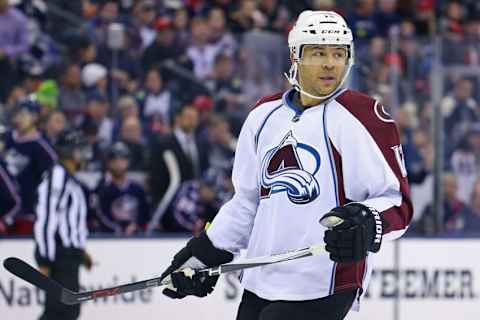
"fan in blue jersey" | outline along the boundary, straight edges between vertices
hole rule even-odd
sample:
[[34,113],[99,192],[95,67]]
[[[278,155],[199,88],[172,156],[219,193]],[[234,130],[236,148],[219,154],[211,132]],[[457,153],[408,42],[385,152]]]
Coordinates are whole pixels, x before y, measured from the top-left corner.
[[127,175],[129,163],[129,151],[126,145],[122,142],[115,142],[108,152],[107,171],[96,189],[94,205],[96,208],[97,217],[101,224],[101,231],[106,232],[113,232],[119,234],[132,235],[138,231],[143,229],[150,215],[150,209],[144,189],[141,185],[130,179]]
[[187,245],[175,255],[170,266],[162,275],[171,277],[174,287],[165,289],[163,293],[172,298],[183,298],[188,295],[203,297],[213,291],[217,278],[199,273],[189,277],[177,270],[184,268],[209,267],[230,261],[245,248],[247,257],[261,257],[324,243],[326,252],[304,259],[244,270],[240,284],[245,288],[236,320],[282,320],[287,319],[318,320],[340,320],[345,318],[350,309],[357,310],[368,285],[374,262],[373,257],[381,248],[382,241],[396,239],[406,231],[412,217],[412,208],[399,134],[394,121],[379,102],[368,96],[346,88],[346,79],[354,62],[354,48],[352,32],[340,15],[331,11],[303,11],[287,36],[292,66],[286,77],[292,86],[289,90],[261,99],[249,114],[241,130],[236,151],[232,177],[235,194],[219,211],[208,230],[188,241]]
[[22,207],[20,212],[17,216],[14,223],[12,232],[18,234],[31,234],[33,225],[35,203],[36,205],[37,187],[41,180],[43,173],[50,169],[57,158],[56,153],[50,145],[42,136],[37,127],[39,117],[40,105],[34,100],[28,99],[21,102],[15,107],[12,119],[14,127],[12,131],[5,134],[4,141],[4,155],[8,170],[16,179],[19,185],[22,202]]

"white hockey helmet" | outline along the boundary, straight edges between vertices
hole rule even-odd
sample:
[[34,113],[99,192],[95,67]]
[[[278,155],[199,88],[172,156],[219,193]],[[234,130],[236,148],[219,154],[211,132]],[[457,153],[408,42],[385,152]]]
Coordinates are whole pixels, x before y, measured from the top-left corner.
[[346,46],[348,53],[348,59],[347,66],[339,87],[343,85],[354,63],[354,48],[352,32],[343,17],[332,11],[316,11],[306,10],[300,14],[294,26],[289,33],[288,38],[288,43],[293,60],[293,62],[288,75],[286,76],[291,85],[297,90],[310,97],[320,99],[325,99],[333,95],[336,90],[329,95],[325,96],[316,96],[304,91],[301,87],[297,79],[298,64],[301,58],[303,46],[308,45],[339,45]]

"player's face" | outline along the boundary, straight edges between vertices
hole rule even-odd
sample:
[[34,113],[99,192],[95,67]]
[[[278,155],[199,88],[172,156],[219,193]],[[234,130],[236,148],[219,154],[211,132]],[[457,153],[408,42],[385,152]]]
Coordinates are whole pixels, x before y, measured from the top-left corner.
[[302,56],[299,65],[299,82],[303,89],[311,94],[319,96],[324,96],[329,94],[336,90],[342,80],[344,74],[347,66],[348,58],[347,48],[343,46],[325,45],[306,45],[303,49]]
[[129,160],[126,158],[121,157],[117,157],[110,160],[109,168],[111,173],[114,177],[117,176],[121,176],[127,172],[129,164]]
[[187,133],[192,133],[197,128],[199,120],[198,113],[198,111],[192,107],[189,107],[184,109],[179,118],[179,125],[182,129],[184,131]]
[[23,110],[21,110],[16,113],[13,118],[13,122],[16,130],[22,133],[26,132],[31,129],[34,125],[36,117],[35,115],[27,111]]

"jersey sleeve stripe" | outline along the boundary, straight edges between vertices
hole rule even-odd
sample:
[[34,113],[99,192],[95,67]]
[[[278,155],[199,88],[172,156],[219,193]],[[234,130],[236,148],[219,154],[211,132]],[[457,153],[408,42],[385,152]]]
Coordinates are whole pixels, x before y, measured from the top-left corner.
[[[357,263],[338,263],[335,267],[334,284],[333,293],[349,290],[362,287],[363,279],[366,268],[365,259]],[[339,202],[340,206],[347,204],[350,201],[346,198],[345,193],[343,178],[342,163],[342,159],[340,154],[333,144],[331,140],[329,140],[329,144],[332,151],[335,165],[336,173]]]

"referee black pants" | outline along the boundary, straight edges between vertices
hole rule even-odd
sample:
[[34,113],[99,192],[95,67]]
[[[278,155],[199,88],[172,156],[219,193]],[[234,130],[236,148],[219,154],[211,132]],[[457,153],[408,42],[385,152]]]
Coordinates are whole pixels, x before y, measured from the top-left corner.
[[[63,249],[58,253],[56,258],[50,269],[50,277],[68,289],[77,292],[79,291],[79,268],[82,261],[81,251],[77,249]],[[79,317],[80,311],[80,305],[75,305],[71,306],[63,304],[48,294],[46,294],[46,298],[44,311],[39,320],[75,320]]]
[[270,301],[261,298],[251,292],[245,290],[243,294],[237,315],[237,320],[340,320],[344,319],[353,303],[356,295],[357,290],[341,293],[318,299],[302,301]]

